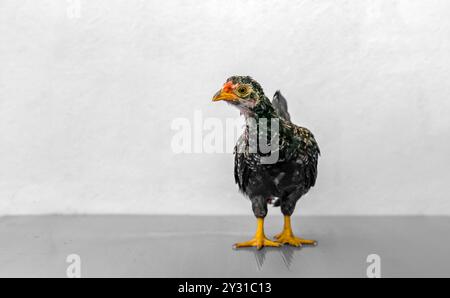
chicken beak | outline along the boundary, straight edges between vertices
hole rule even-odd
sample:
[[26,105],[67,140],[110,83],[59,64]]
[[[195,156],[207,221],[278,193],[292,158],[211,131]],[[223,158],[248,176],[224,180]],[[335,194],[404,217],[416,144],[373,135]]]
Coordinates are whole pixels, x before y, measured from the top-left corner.
[[221,90],[219,90],[214,96],[212,99],[213,102],[222,100],[229,101],[237,101],[238,99],[238,98],[235,94]]

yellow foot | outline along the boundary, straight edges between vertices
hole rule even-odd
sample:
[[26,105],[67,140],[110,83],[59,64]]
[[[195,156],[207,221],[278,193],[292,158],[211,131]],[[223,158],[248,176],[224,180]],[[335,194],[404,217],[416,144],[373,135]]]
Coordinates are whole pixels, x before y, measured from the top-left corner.
[[238,243],[237,243],[233,246],[234,248],[251,247],[255,247],[259,250],[263,248],[264,247],[279,247],[283,244],[276,242],[272,241],[264,237],[258,237],[246,242]]
[[318,242],[314,240],[310,240],[296,237],[291,233],[287,232],[283,232],[275,236],[276,242],[284,244],[288,244],[292,246],[299,247],[303,245],[311,245],[316,246]]
[[303,245],[312,245],[316,246],[317,242],[314,240],[309,240],[296,237],[294,235],[292,231],[291,225],[291,221],[290,216],[285,216],[284,219],[284,225],[283,232],[275,236],[276,241],[283,244],[288,244],[296,247],[300,247]]

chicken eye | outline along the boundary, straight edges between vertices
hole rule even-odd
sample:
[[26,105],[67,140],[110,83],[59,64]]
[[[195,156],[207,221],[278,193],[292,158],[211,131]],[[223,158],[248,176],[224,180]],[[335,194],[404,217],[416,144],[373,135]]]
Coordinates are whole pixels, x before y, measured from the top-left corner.
[[244,85],[240,86],[236,89],[236,92],[239,94],[237,95],[243,96],[247,96],[250,92],[249,93],[250,89],[248,86]]

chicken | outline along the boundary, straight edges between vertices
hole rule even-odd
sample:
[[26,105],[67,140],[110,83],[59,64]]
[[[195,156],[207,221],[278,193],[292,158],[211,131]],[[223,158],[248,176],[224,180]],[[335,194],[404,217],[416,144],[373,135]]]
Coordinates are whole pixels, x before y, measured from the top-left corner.
[[[305,245],[317,245],[316,241],[296,237],[292,231],[291,220],[297,201],[316,184],[318,159],[320,152],[318,145],[312,133],[307,129],[291,123],[286,101],[279,91],[275,93],[272,102],[266,97],[260,84],[248,76],[233,76],[228,79],[221,89],[213,97],[213,101],[224,101],[238,108],[246,120],[246,126],[234,149],[235,161],[234,174],[236,182],[241,192],[250,199],[254,215],[257,219],[257,230],[254,238],[249,241],[235,244],[235,248],[246,247],[255,247],[259,249],[266,247],[277,247],[286,244],[298,247]],[[284,227],[282,232],[275,236],[274,241],[268,239],[264,232],[264,220],[268,211],[268,204],[281,207],[281,211],[284,216]],[[262,144],[268,146],[268,142],[276,145],[269,154],[261,149]],[[277,159],[267,158],[270,154]],[[254,149],[256,143],[258,148]]]

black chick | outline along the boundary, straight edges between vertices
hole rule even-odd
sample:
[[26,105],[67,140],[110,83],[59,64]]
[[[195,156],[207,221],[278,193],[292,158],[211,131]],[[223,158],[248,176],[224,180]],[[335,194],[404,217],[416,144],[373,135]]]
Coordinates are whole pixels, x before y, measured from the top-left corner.
[[[254,214],[257,218],[257,231],[255,237],[249,241],[235,244],[235,247],[256,247],[260,249],[265,246],[279,247],[282,243],[298,247],[304,244],[316,245],[316,241],[295,237],[292,231],[290,218],[294,211],[297,201],[315,185],[317,174],[317,167],[320,151],[317,143],[313,135],[308,129],[297,126],[290,121],[286,100],[278,90],[275,94],[272,102],[266,97],[260,84],[248,76],[233,76],[228,79],[221,90],[214,95],[213,101],[223,100],[237,107],[246,118],[246,127],[235,147],[235,161],[234,176],[239,188],[251,201]],[[275,242],[267,239],[264,232],[264,220],[270,203],[280,207],[284,217],[284,230],[275,237]],[[268,153],[269,144],[273,146]]]

